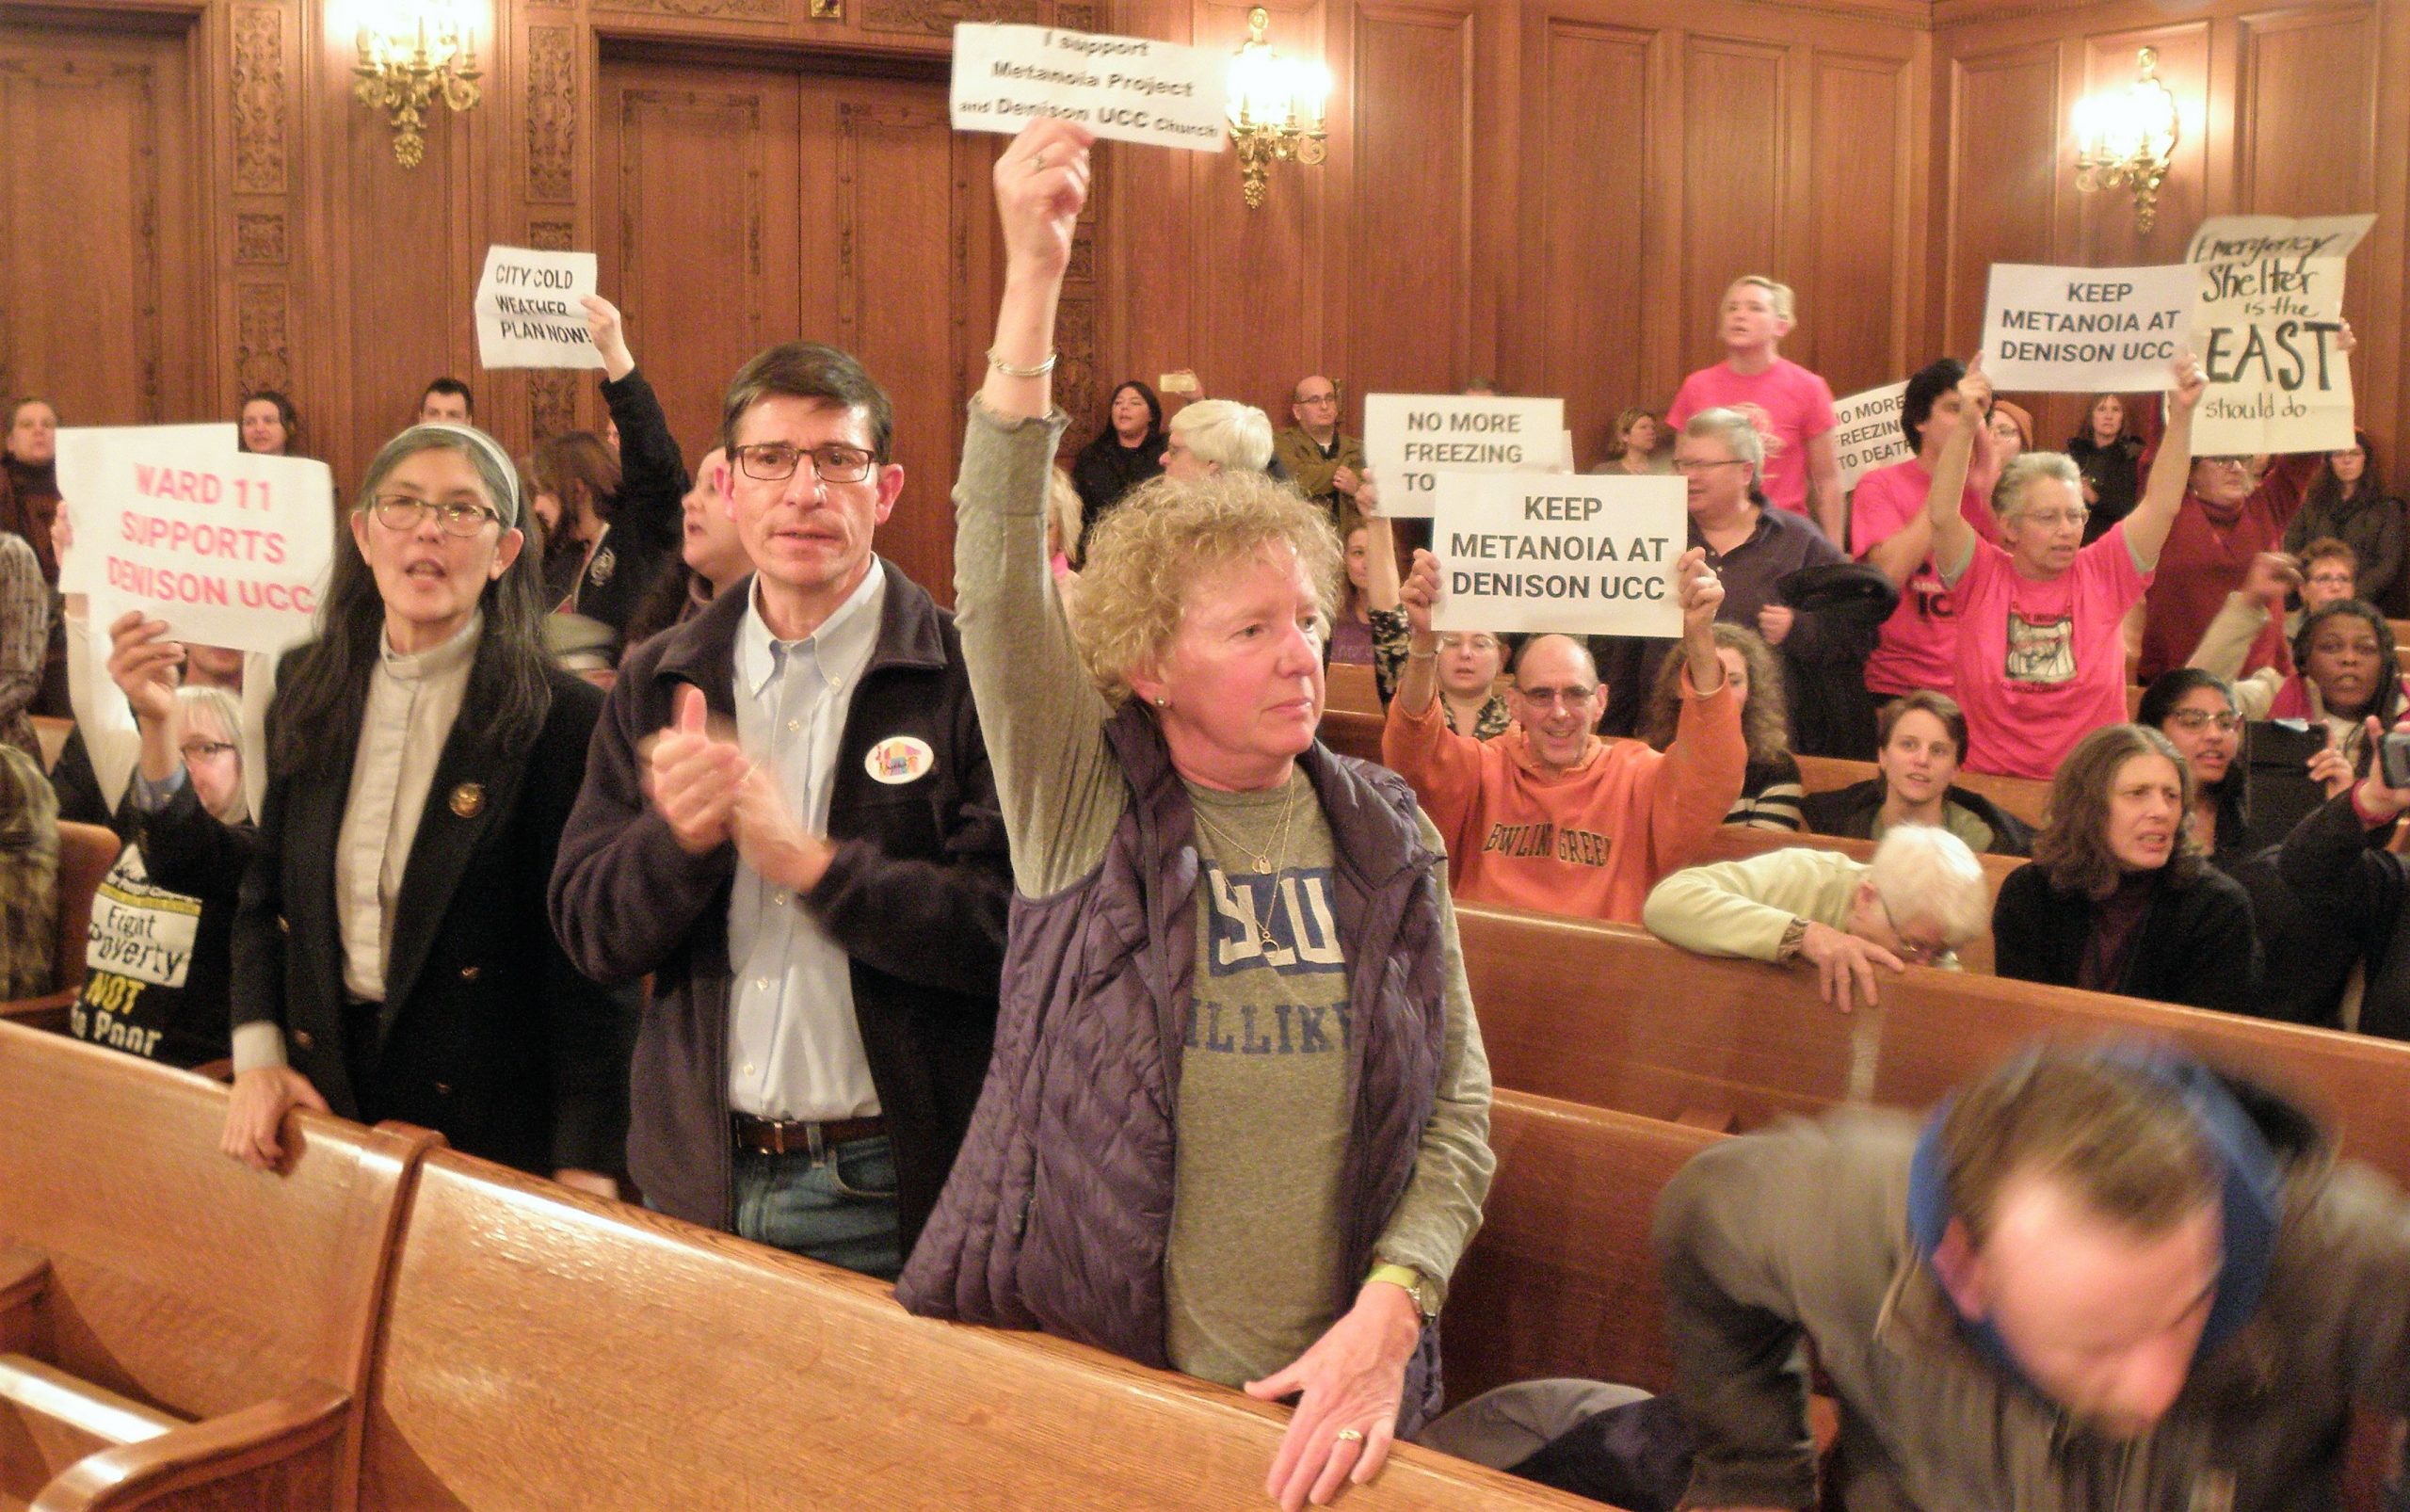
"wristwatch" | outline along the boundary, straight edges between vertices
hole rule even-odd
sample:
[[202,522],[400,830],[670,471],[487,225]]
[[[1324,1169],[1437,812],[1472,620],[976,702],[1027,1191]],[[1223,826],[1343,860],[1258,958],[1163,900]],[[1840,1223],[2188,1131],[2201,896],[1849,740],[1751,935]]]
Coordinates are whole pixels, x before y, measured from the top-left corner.
[[1787,926],[1779,941],[1775,959],[1776,964],[1787,964],[1801,953],[1810,922],[1803,917],[1794,917]]
[[1414,1267],[1391,1263],[1379,1263],[1374,1266],[1367,1279],[1368,1282],[1382,1281],[1401,1286],[1412,1296],[1426,1324],[1438,1316],[1443,1299],[1439,1287]]

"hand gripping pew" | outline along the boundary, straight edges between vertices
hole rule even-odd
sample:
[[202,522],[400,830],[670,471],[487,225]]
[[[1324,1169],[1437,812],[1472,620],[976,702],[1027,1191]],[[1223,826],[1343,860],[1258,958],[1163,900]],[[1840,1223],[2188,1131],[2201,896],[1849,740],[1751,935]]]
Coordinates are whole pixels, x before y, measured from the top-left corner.
[[359,1427],[376,1305],[410,1164],[434,1136],[416,1131],[376,1131],[309,1114],[288,1124],[289,1173],[259,1174],[218,1153],[225,1088],[104,1049],[0,1021],[0,1507],[31,1504],[44,1512],[161,1505],[262,1508],[347,1506],[358,1460]]
[[[938,1323],[908,1316],[882,1283],[440,1150],[422,1164],[385,1303],[366,1435],[360,1505],[374,1512],[519,1512],[545,1507],[594,1512],[680,1507],[846,1512],[912,1508],[1247,1508],[1267,1505],[1261,1492],[1286,1415],[1237,1394],[1042,1336]],[[1345,1491],[1340,1505],[1359,1512],[1592,1507],[1445,1456],[1402,1448],[1374,1485]]]

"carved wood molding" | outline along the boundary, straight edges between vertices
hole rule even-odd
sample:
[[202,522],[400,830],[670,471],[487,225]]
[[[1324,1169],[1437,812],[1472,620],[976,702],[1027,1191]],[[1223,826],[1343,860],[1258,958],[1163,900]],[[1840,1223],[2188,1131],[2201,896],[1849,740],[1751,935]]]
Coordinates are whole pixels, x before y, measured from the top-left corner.
[[281,282],[244,283],[237,291],[237,330],[236,378],[243,393],[253,393],[263,389],[289,390],[291,386],[288,291]]
[[538,219],[530,221],[528,245],[534,249],[554,250],[575,250],[573,221],[559,219]]
[[[896,33],[949,34],[958,23],[1041,24],[1047,19],[1045,0],[858,0],[860,23],[864,30]],[[1092,13],[1088,24],[1094,24]]]
[[233,50],[232,72],[235,191],[244,193],[281,194],[286,192],[287,118],[282,12],[277,6],[249,5],[235,8],[233,25]]
[[695,18],[727,18],[774,21],[783,19],[784,8],[780,0],[599,0],[595,8],[630,12],[658,13]]
[[245,265],[281,265],[289,261],[287,219],[282,211],[237,212],[235,262]]
[[569,26],[530,24],[527,29],[527,197],[531,201],[567,203],[574,201],[574,165],[578,111],[574,29]]

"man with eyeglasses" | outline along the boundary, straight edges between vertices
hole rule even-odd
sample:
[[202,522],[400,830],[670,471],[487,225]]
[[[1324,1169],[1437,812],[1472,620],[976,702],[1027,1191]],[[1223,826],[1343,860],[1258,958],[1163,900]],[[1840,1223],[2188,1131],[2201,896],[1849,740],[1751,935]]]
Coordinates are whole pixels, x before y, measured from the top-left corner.
[[1292,413],[1294,424],[1275,436],[1275,458],[1279,467],[1305,496],[1324,504],[1339,519],[1342,498],[1354,499],[1366,460],[1361,440],[1341,432],[1342,405],[1339,389],[1333,379],[1320,375],[1304,378],[1293,391]]
[[951,616],[873,548],[903,489],[888,395],[847,353],[798,341],[765,350],[739,373],[726,398],[715,489],[755,570],[699,614],[633,651],[612,694],[552,883],[554,924],[579,967],[607,983],[653,975],[634,1064],[629,1168],[655,1208],[868,1274],[894,1277],[936,1198],[968,1124],[991,1050],[1009,886],[1002,815]]
[[1595,731],[1608,695],[1589,651],[1578,638],[1548,634],[1526,642],[1517,659],[1508,705],[1518,723],[1495,740],[1482,741],[1453,731],[1436,694],[1437,638],[1430,619],[1439,582],[1439,562],[1421,550],[1400,592],[1411,632],[1407,657],[1383,732],[1383,762],[1406,778],[1448,845],[1451,885],[1456,897],[1635,924],[1648,890],[1663,873],[1686,861],[1740,796],[1747,763],[1738,701],[1718,654],[1712,630],[1724,587],[1695,546],[1673,568],[1683,624],[1680,707],[1675,741],[1662,753],[1636,740],[1604,740]]

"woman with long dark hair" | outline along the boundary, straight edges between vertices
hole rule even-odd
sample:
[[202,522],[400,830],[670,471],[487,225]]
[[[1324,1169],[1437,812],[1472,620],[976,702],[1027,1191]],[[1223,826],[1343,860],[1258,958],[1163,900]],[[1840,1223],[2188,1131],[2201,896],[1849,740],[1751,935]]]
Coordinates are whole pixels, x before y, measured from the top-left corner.
[[2310,542],[2330,536],[2350,544],[2356,555],[2354,595],[2393,614],[2402,611],[2405,543],[2410,543],[2410,524],[2405,524],[2404,504],[2388,491],[2368,434],[2355,430],[2354,445],[2324,456],[2312,477],[2302,509],[2287,526],[2282,540],[2284,551],[2300,557]]
[[297,456],[299,423],[297,410],[291,398],[280,391],[262,389],[247,396],[240,407],[238,417],[239,448],[245,453],[273,456]]
[[2088,410],[2084,429],[2068,441],[2065,453],[2075,462],[2081,475],[2082,497],[2088,511],[2083,540],[2087,545],[2130,513],[2138,498],[2141,484],[2140,460],[2145,444],[2129,431],[2128,408],[2120,394],[2097,394]]
[[[1790,747],[1788,712],[1781,668],[1774,653],[1759,635],[1740,626],[1718,622],[1712,627],[1720,663],[1743,707],[1743,732],[1749,756],[1740,795],[1722,821],[1727,826],[1797,831],[1803,828],[1801,808],[1804,793],[1800,771]],[[1681,700],[1680,658],[1668,656],[1661,665],[1648,696],[1643,738],[1657,750],[1667,750],[1677,737]]]
[[2078,743],[2055,773],[2048,807],[2049,820],[2034,843],[2032,862],[2011,873],[1998,895],[1994,916],[1997,972],[2000,976],[2236,1012],[2251,1012],[2261,964],[2250,900],[2241,886],[2210,866],[2187,820],[2193,800],[2193,778],[2174,746],[2156,730],[2120,723],[2097,730]]
[[281,1161],[281,1118],[297,1102],[367,1121],[396,1118],[436,1129],[467,1152],[607,1189],[624,1120],[624,1075],[607,995],[571,971],[547,921],[545,893],[561,830],[579,787],[602,694],[549,663],[542,649],[536,555],[527,551],[515,473],[497,442],[465,425],[416,425],[386,444],[371,464],[349,519],[351,551],[338,551],[316,639],[287,655],[267,720],[268,781],[253,857],[244,882],[233,939],[233,1084],[223,1150],[263,1169]]
[[2247,814],[2245,804],[2246,770],[2241,762],[2241,716],[2231,684],[2210,672],[2190,666],[2164,673],[2145,690],[2134,722],[2165,734],[2191,773],[2193,792],[2186,821],[2198,846],[2221,870],[2232,870],[2243,858]]
[[1077,455],[1071,472],[1083,504],[1082,538],[1085,539],[1102,518],[1133,489],[1161,474],[1166,436],[1161,401],[1148,383],[1133,378],[1117,386],[1109,404],[1107,424]]

